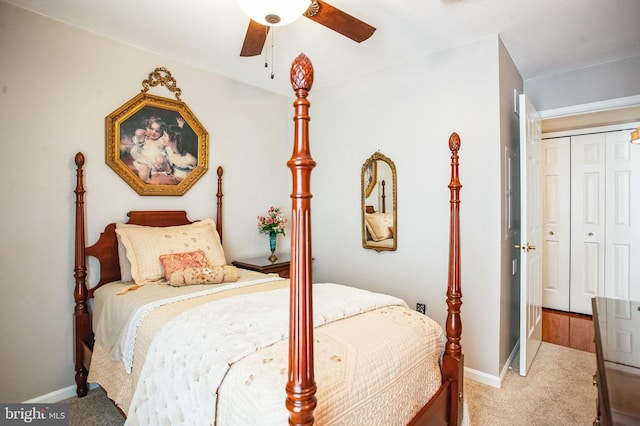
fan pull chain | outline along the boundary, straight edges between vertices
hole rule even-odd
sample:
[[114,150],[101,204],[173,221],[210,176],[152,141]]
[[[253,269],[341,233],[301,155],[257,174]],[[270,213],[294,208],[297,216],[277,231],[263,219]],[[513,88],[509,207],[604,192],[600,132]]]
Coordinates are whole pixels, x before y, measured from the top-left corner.
[[[274,70],[274,28],[275,27],[271,26],[270,27],[266,27],[266,37],[270,36],[269,35],[269,29],[271,29],[271,73],[270,78],[273,79],[275,78]],[[269,51],[268,46],[264,48],[265,52],[265,57],[264,68],[268,68],[269,64],[268,55],[269,55]]]
[[274,35],[275,31],[273,27],[272,26],[271,35],[271,73],[270,78],[273,79],[274,79]]
[[[268,68],[268,49],[265,48],[265,60],[264,67],[267,68]],[[269,32],[269,27],[267,26],[265,26],[265,40],[268,36]]]

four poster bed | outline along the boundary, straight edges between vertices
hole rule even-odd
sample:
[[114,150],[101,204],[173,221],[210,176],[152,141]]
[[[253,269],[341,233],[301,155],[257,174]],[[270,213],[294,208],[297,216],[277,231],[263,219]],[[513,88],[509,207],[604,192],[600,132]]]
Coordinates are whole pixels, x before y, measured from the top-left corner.
[[[292,64],[291,79],[295,95],[295,135],[293,155],[288,164],[293,176],[290,280],[227,266],[222,247],[222,167],[218,167],[217,220],[190,221],[185,211],[130,211],[127,223],[109,223],[93,246],[85,245],[84,155],[77,153],[75,257],[74,363],[78,397],[87,395],[87,381],[99,383],[131,424],[286,424],[299,425],[324,424],[459,424],[462,419],[463,355],[461,349],[461,308],[458,157],[459,137],[453,132],[449,141],[451,155],[451,205],[449,282],[446,297],[448,313],[444,331],[433,320],[409,308],[399,299],[335,284],[311,284],[310,175],[315,163],[309,152],[307,96],[313,81],[313,67],[302,53]],[[91,289],[87,285],[88,257],[98,258],[100,279]],[[201,273],[187,277],[187,270]]]

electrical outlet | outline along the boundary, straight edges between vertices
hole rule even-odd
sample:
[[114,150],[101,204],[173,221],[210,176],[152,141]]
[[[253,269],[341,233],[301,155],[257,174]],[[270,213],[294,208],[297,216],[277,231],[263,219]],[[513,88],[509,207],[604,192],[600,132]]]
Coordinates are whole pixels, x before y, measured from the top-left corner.
[[426,315],[426,308],[425,304],[421,303],[417,303],[416,308],[417,311],[421,313]]

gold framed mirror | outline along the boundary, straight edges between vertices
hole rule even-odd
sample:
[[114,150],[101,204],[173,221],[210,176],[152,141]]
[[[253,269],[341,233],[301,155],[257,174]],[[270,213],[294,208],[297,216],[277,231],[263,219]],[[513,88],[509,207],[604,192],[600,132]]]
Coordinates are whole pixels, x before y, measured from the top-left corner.
[[397,247],[397,181],[395,165],[392,160],[377,151],[363,163],[361,174],[361,211],[362,244],[365,249],[371,249],[377,251],[395,251]]

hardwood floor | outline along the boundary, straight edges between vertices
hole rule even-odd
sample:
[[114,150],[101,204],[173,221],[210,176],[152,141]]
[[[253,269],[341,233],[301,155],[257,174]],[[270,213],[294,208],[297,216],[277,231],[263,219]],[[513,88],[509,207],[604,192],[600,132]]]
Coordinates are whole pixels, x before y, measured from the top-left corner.
[[594,353],[595,352],[594,331],[591,316],[587,315],[559,311],[543,308],[542,319],[542,340],[546,342]]

